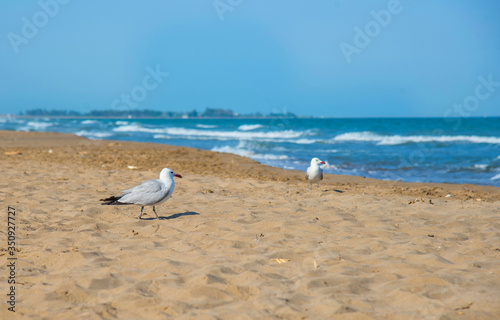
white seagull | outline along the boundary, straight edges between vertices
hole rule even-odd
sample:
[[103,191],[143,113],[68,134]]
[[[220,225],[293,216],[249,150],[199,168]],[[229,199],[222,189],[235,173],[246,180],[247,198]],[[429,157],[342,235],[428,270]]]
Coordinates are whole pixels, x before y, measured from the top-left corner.
[[139,185],[124,191],[120,196],[113,196],[99,201],[103,201],[102,205],[137,205],[141,206],[141,211],[139,217],[140,220],[145,206],[153,206],[153,210],[157,218],[159,218],[155,210],[155,206],[167,201],[172,195],[174,190],[175,184],[173,177],[177,177],[182,178],[182,176],[174,172],[168,168],[163,168],[160,174],[159,179],[155,180],[149,180]]
[[319,165],[321,164],[325,164],[325,162],[317,158],[312,158],[310,167],[308,167],[305,176],[305,180],[309,180],[311,191],[312,189],[312,183],[315,182],[317,183],[317,191],[319,187],[319,181],[323,180],[323,171],[320,167]]

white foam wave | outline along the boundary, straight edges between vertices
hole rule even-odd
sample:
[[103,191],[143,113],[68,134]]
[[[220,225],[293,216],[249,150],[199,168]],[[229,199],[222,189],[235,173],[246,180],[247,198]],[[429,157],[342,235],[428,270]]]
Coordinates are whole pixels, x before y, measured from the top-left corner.
[[492,180],[496,180],[500,179],[500,173],[496,175],[489,179]]
[[304,138],[300,139],[292,141],[291,142],[298,144],[312,144],[316,142],[316,140],[311,139],[307,139]]
[[42,130],[47,128],[53,125],[52,123],[44,122],[40,122],[32,121],[27,123],[27,126],[32,128],[36,130]]
[[155,139],[171,139],[174,137],[162,134],[157,134],[152,137]]
[[219,140],[226,140],[230,139],[239,140],[244,140],[261,139],[266,140],[279,138],[284,139],[291,139],[298,138],[304,135],[304,132],[297,132],[292,130],[261,132],[251,132],[229,131],[220,131],[188,129],[182,127],[160,128],[145,128],[135,124],[117,127],[112,130],[116,132],[143,132],[159,134],[165,134],[175,136],[188,136],[201,138],[206,137]]
[[84,125],[85,125],[97,123],[97,121],[95,120],[84,120],[80,123]]
[[250,124],[246,125],[242,125],[238,127],[238,130],[245,131],[249,131],[257,129],[263,127],[263,125],[259,124]]
[[75,133],[76,135],[86,137],[92,139],[100,139],[108,137],[113,135],[111,133],[103,132],[91,132],[86,130],[82,130]]
[[118,132],[138,132],[157,133],[165,133],[165,129],[158,129],[160,128],[155,129],[145,128],[139,125],[135,124],[130,124],[130,126],[127,122],[127,124],[122,125],[113,129],[113,131]]
[[190,135],[201,136],[231,138],[243,140],[258,139],[268,139],[279,138],[290,139],[297,138],[303,135],[303,132],[298,132],[291,130],[280,131],[258,132],[219,131],[203,131],[190,129],[180,128],[167,128],[166,130],[168,134],[183,135]]
[[130,123],[126,121],[116,121],[115,124],[118,125],[122,126],[123,125],[127,125]]
[[207,137],[189,136],[167,135],[165,134],[156,134],[152,136],[155,139],[161,139],[168,140],[175,139],[194,140],[208,140],[227,141],[232,140],[234,139],[220,137],[215,139],[211,137]]
[[197,124],[196,127],[200,128],[209,129],[216,128],[219,126],[215,125],[209,125],[201,124]]
[[31,121],[25,124],[27,125],[19,128],[18,131],[40,131],[44,130],[53,125],[52,123],[44,122]]
[[332,164],[331,164],[326,160],[325,159],[325,164],[321,166],[324,169],[329,169],[338,170],[338,167]]
[[225,147],[215,147],[211,149],[211,151],[234,154],[242,156],[256,160],[282,160],[287,159],[289,158],[285,155],[264,154],[260,154],[244,149],[237,147],[223,146]]
[[25,123],[26,121],[22,119],[13,118],[8,116],[6,117],[1,117],[0,115],[0,123]]
[[474,169],[485,170],[488,168],[488,164],[474,164],[473,167]]
[[375,134],[371,132],[365,131],[363,132],[353,132],[341,134],[333,138],[333,141],[363,141],[361,142],[368,141],[366,142],[373,141],[379,141],[381,136]]
[[397,145],[409,143],[418,143],[441,142],[443,143],[448,142],[462,142],[477,143],[496,144],[500,144],[500,137],[474,136],[466,136],[462,135],[456,136],[424,136],[420,135],[414,136],[406,136],[396,135],[390,136],[384,135],[380,135],[367,131],[362,132],[353,132],[341,134],[333,138],[333,141],[338,142],[356,141],[363,142],[377,142],[377,145]]

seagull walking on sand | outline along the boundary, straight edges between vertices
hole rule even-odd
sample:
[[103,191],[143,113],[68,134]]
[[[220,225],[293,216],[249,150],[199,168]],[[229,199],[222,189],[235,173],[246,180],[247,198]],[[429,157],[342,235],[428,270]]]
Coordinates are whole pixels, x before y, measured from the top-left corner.
[[315,182],[317,183],[317,191],[319,188],[319,181],[323,180],[323,171],[319,165],[321,164],[325,164],[325,162],[317,158],[312,158],[310,167],[308,167],[305,176],[305,180],[309,180],[311,191],[312,189],[312,183]]
[[158,219],[159,218],[154,207],[168,200],[172,195],[174,190],[175,184],[173,177],[177,177],[182,178],[182,176],[174,172],[168,168],[163,168],[160,174],[159,179],[155,180],[149,180],[139,185],[127,190],[123,191],[121,195],[117,196],[112,196],[99,201],[103,201],[102,205],[136,205],[141,206],[139,218],[140,220],[145,206],[153,206],[153,211]]

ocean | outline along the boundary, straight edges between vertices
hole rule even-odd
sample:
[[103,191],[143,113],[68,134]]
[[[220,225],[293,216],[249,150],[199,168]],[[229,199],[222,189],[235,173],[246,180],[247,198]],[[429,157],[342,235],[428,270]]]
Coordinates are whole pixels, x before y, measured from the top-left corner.
[[[32,119],[0,118],[0,130],[66,132],[93,139],[102,139],[161,143],[236,154],[254,159],[264,164],[287,169],[305,170],[314,156],[329,163],[324,169],[325,173],[346,174],[388,180],[419,182],[468,183],[500,187],[500,118],[404,118],[314,119],[308,118],[286,119],[77,119],[58,119],[46,118]],[[168,166],[167,158],[164,166]]]

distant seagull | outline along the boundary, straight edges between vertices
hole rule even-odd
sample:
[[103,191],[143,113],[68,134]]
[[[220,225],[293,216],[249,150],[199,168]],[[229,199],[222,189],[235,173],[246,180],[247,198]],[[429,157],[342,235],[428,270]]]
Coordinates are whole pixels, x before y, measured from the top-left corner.
[[133,188],[126,190],[119,196],[114,196],[104,199],[99,200],[105,202],[101,205],[137,205],[141,206],[141,211],[139,217],[140,220],[145,206],[153,206],[153,211],[158,219],[158,216],[154,207],[168,200],[172,195],[174,190],[175,184],[173,177],[177,177],[182,178],[182,176],[165,167],[160,174],[159,179],[155,180],[149,180]]
[[312,158],[310,167],[308,167],[305,176],[305,180],[309,180],[311,191],[312,189],[312,183],[315,182],[317,183],[317,191],[319,188],[319,181],[323,180],[323,171],[320,167],[319,165],[321,164],[325,164],[325,162],[317,158]]

